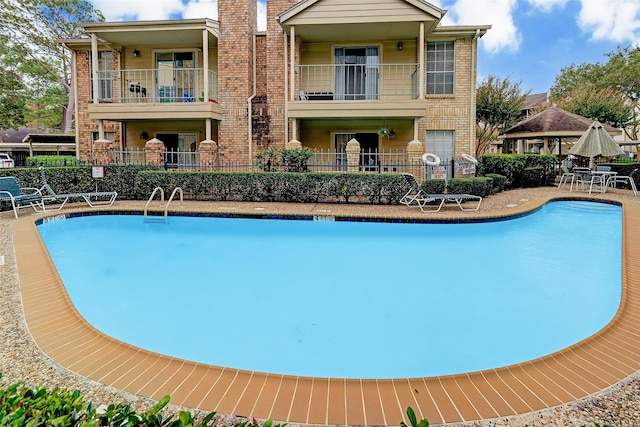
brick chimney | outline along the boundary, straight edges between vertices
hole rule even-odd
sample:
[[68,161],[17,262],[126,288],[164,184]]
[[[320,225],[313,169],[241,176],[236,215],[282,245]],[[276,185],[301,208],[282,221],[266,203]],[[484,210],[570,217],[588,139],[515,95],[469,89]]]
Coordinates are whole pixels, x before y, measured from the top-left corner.
[[267,68],[267,97],[270,120],[270,133],[269,137],[275,147],[284,147],[290,138],[289,135],[285,135],[285,83],[289,76],[289,72],[285,72],[285,60],[288,56],[288,51],[286,57],[284,50],[285,49],[284,42],[285,35],[283,29],[276,20],[276,16],[297,4],[297,0],[266,0],[267,24],[267,54],[266,58]]
[[223,109],[223,116],[218,131],[218,143],[223,161],[237,161],[248,158],[248,127],[249,113],[247,109],[247,101],[253,91],[253,37],[257,29],[257,0],[218,0],[218,19],[220,23],[220,38],[218,44],[218,69],[219,101]]

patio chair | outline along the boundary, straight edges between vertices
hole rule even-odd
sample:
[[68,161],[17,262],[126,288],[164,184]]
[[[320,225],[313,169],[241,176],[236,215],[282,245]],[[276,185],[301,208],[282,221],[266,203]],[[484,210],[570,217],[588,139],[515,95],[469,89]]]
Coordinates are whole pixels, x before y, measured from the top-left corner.
[[[92,192],[70,193],[63,194],[57,193],[51,188],[47,182],[45,172],[43,167],[39,167],[39,171],[41,187],[40,191],[41,191],[43,199],[43,210],[59,210],[63,208],[70,199],[83,199],[90,207],[111,206],[114,202],[117,196],[117,191],[99,192]],[[45,202],[61,202],[60,206],[52,209]]]
[[[415,202],[422,212],[439,212],[446,203],[455,203],[463,211],[477,211],[481,204],[483,197],[469,194],[427,194],[420,186],[413,175],[408,173],[402,173],[403,176],[411,189],[401,198],[400,202],[410,207],[416,207],[412,204]],[[471,208],[467,208],[463,207],[462,203],[468,201],[473,201],[478,203]],[[433,201],[436,205],[432,205]],[[434,206],[431,208],[428,206]]]
[[606,186],[606,180],[605,175],[595,174],[591,171],[585,171],[577,174],[576,179],[576,188],[580,187],[581,191],[587,191],[587,186],[590,194],[595,190],[602,193],[605,192]]
[[567,182],[570,180],[571,184],[570,185],[570,191],[572,190],[574,183],[575,178],[576,180],[576,174],[570,171],[566,165],[562,164],[561,167],[563,173],[560,179],[558,186],[558,188],[563,188],[565,187]]
[[635,182],[634,176],[640,169],[636,168],[627,176],[613,175],[608,178],[606,185],[606,187],[616,188],[618,183],[628,183],[630,187],[633,192],[634,196],[637,196],[637,188]]
[[18,209],[28,207],[32,207],[36,212],[40,212],[44,211],[44,206],[43,197],[40,190],[36,188],[26,187],[21,187],[17,179],[11,175],[7,177],[0,177],[0,201],[10,201],[14,212],[15,218],[18,219]]

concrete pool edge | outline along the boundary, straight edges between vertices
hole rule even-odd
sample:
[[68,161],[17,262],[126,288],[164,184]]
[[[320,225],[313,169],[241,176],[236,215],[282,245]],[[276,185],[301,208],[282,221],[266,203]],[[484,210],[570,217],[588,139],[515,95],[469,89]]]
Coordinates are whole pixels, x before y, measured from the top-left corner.
[[[136,394],[158,399],[169,393],[174,404],[226,413],[307,424],[396,425],[402,420],[407,406],[412,406],[418,415],[436,423],[499,418],[556,406],[594,393],[612,385],[639,370],[640,327],[632,312],[639,303],[634,292],[640,277],[630,261],[638,256],[640,249],[627,235],[637,233],[629,218],[639,213],[640,207],[631,203],[623,204],[623,293],[621,306],[615,319],[596,335],[558,353],[533,361],[500,369],[452,376],[393,380],[334,380],[277,376],[212,367],[153,354],[131,347],[98,333],[79,316],[71,304],[39,237],[32,218],[21,219],[14,224],[15,247],[27,326],[38,346],[56,362],[84,376],[104,384]],[[534,210],[551,200],[568,199],[564,197],[549,197],[505,214],[471,215],[467,217],[502,218]]]

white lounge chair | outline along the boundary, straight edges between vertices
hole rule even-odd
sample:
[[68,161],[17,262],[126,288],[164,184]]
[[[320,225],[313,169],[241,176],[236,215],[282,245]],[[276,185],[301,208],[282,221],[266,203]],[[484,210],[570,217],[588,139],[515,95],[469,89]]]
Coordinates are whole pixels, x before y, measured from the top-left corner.
[[0,201],[10,201],[14,212],[15,218],[18,219],[18,209],[26,207],[31,207],[38,212],[42,212],[44,208],[43,198],[40,190],[36,188],[26,187],[21,187],[17,179],[11,175],[7,177],[0,177]]
[[[93,192],[71,193],[61,194],[54,191],[47,182],[43,166],[39,170],[41,186],[40,192],[41,191],[44,203],[44,210],[61,210],[70,199],[83,199],[90,207],[111,206],[114,202],[117,196],[117,191],[99,192]],[[61,204],[54,209],[47,205],[46,202],[61,202]]]
[[[427,194],[420,186],[413,175],[408,173],[402,173],[403,176],[411,189],[401,198],[400,202],[412,208],[414,202],[424,212],[439,212],[446,203],[455,203],[463,211],[477,211],[481,204],[483,197],[469,194]],[[478,203],[471,208],[467,208],[463,207],[462,203],[468,201],[473,201]],[[432,201],[436,204],[431,205]]]

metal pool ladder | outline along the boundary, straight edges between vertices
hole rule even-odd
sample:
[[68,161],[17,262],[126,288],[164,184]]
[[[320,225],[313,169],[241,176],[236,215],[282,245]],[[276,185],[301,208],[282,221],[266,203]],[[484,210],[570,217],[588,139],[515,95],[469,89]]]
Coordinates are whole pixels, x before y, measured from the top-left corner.
[[167,222],[168,214],[168,209],[170,204],[173,200],[177,192],[179,192],[180,198],[180,206],[184,205],[183,204],[183,190],[179,187],[175,187],[170,196],[165,206],[164,213],[164,217],[148,217],[148,208],[157,193],[160,193],[160,200],[163,204],[165,199],[164,194],[164,190],[160,187],[156,187],[153,191],[145,206],[144,211],[144,222]]

